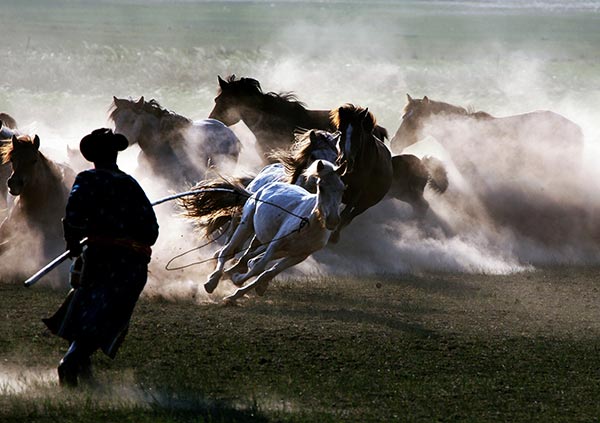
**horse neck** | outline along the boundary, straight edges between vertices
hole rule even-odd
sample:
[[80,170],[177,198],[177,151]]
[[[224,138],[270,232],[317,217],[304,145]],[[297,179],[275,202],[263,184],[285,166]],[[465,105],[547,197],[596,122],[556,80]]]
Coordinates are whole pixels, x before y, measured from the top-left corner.
[[[326,219],[329,214],[337,210],[328,209],[326,205],[330,205],[333,198],[333,193],[327,188],[323,189],[321,182],[316,184],[317,189],[316,198],[316,202],[311,214],[312,219],[319,222],[319,225],[324,228]],[[337,205],[339,208],[339,201],[337,201]],[[311,177],[307,177],[307,179]]]
[[[39,158],[36,171],[19,196],[20,198],[19,202],[24,209],[32,209],[42,211],[45,209],[44,205],[57,204],[56,198],[63,199],[66,197],[66,188],[63,183],[62,173],[59,167],[49,160],[43,154],[39,153]],[[63,205],[60,209],[64,209]]]

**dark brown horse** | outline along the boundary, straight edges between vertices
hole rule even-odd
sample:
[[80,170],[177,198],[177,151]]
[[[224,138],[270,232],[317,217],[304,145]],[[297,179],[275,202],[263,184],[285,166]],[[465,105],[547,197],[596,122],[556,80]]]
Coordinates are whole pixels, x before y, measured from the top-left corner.
[[12,174],[8,180],[8,187],[11,194],[17,197],[15,204],[11,209],[9,214],[0,226],[0,242],[4,243],[3,253],[8,249],[16,248],[34,238],[39,236],[42,242],[42,252],[44,256],[44,261],[55,256],[62,251],[64,246],[61,219],[64,215],[67,197],[76,175],[70,168],[55,163],[46,157],[39,151],[40,140],[37,135],[33,138],[27,135],[13,136],[10,142],[2,146],[2,163],[9,163],[12,168]]
[[393,176],[393,169],[391,153],[381,140],[374,133],[376,126],[376,120],[372,113],[366,109],[350,104],[346,104],[331,112],[331,120],[341,133],[340,142],[340,162],[346,162],[346,171],[342,178],[347,187],[342,200],[345,206],[342,212],[340,224],[332,236],[331,241],[335,243],[339,238],[340,231],[351,222],[353,218],[357,216],[383,199],[388,192],[392,183]]
[[[263,92],[259,81],[251,78],[243,78],[238,79],[233,75],[224,80],[218,76],[219,90],[215,100],[215,105],[209,116],[222,122],[229,126],[233,125],[242,120],[255,135],[257,152],[266,163],[273,161],[268,159],[267,154],[276,149],[287,149],[294,140],[294,134],[299,130],[320,129],[332,132],[336,129],[330,120],[330,110],[310,110],[291,93],[285,93]],[[377,136],[382,140],[387,137],[387,132],[384,128],[377,126],[374,130]]]

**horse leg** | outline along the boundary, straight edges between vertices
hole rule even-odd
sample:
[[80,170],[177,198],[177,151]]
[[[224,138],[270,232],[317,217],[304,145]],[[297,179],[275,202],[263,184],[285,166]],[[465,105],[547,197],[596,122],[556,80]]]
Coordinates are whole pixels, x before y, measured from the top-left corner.
[[273,267],[263,272],[251,283],[243,287],[238,289],[231,295],[226,297],[225,300],[234,301],[242,297],[250,290],[254,288],[259,296],[264,295],[268,286],[269,281],[273,279],[277,275],[288,268],[293,266],[305,260],[309,255],[301,255],[297,256],[286,257],[277,262]]
[[227,259],[232,257],[235,253],[237,248],[245,242],[252,235],[254,231],[252,218],[253,210],[252,213],[247,213],[250,215],[238,225],[231,239],[218,253],[217,265],[214,271],[209,276],[207,281],[204,285],[206,292],[211,293],[215,290],[222,275],[225,263]]
[[234,284],[239,286],[249,279],[263,272],[266,268],[268,264],[274,257],[278,247],[279,242],[271,242],[268,246],[264,254],[255,257],[249,265],[249,270],[244,274],[235,274],[231,276],[231,279]]
[[238,273],[244,273],[248,271],[248,261],[258,256],[266,251],[267,245],[261,245],[259,241],[254,237],[251,243],[237,263],[224,271],[225,275],[229,277],[234,274]]
[[340,235],[341,230],[350,223],[353,218],[352,211],[356,208],[353,206],[349,206],[348,204],[340,214],[340,222],[334,232],[330,235],[329,242],[335,245],[339,241]]
[[427,213],[429,209],[429,204],[427,200],[423,197],[423,192],[412,192],[406,200],[412,207],[415,214],[418,218],[423,219]]

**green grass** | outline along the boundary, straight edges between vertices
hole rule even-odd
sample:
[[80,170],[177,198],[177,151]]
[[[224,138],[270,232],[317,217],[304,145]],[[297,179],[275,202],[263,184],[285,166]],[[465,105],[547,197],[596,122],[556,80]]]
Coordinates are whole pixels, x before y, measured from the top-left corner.
[[[6,388],[0,398],[0,417],[13,421],[155,421],[524,421],[594,421],[600,414],[597,398],[600,393],[600,327],[597,321],[600,295],[594,281],[598,269],[560,268],[512,276],[436,275],[358,279],[281,280],[273,285],[263,298],[250,298],[233,307],[219,304],[141,299],[136,310],[129,336],[115,361],[96,355],[94,359],[100,387],[75,393],[58,389],[52,379],[15,394]],[[59,304],[62,294],[39,286],[28,290],[12,284],[0,285],[2,300],[0,363],[13,372],[41,369],[50,373],[66,347],[60,340],[47,334],[38,320]]]

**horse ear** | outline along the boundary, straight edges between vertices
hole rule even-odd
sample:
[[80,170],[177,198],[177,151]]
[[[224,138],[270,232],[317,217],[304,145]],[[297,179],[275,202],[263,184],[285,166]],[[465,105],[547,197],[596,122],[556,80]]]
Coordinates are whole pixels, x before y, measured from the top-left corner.
[[342,164],[335,169],[336,174],[340,176],[344,176],[346,172],[347,168],[347,163],[345,160]]
[[311,129],[309,132],[309,137],[311,144],[317,142],[317,136],[315,131]]
[[142,107],[144,105],[145,99],[144,101],[144,96],[141,96],[137,103],[136,104],[137,107]]
[[427,96],[424,96],[422,100],[422,101],[424,104],[428,104],[430,100],[429,99]]
[[408,103],[412,103],[414,101],[412,97],[411,98],[410,94],[406,93],[408,94],[406,94]]
[[38,135],[36,134],[33,141],[34,141],[33,143],[35,148],[38,149],[39,149],[40,145],[40,139]]
[[320,160],[317,162],[317,166],[316,168],[317,172],[321,173],[320,172],[325,168],[325,165],[324,165],[322,160]]
[[218,75],[218,79],[219,85],[221,89],[225,89],[227,87],[228,83],[219,76],[221,75]]
[[16,135],[13,135],[12,138],[12,145],[14,149],[17,146],[18,140]]
[[361,112],[359,116],[361,120],[361,124],[364,130],[369,133],[372,132],[374,128],[373,122],[374,121],[370,118],[368,108],[366,108]]

